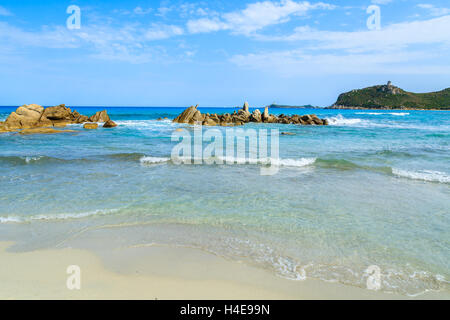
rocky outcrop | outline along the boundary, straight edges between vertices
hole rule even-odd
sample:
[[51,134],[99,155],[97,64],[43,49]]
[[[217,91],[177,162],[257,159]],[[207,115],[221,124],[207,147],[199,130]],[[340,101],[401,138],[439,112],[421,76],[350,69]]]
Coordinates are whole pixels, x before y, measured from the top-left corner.
[[179,123],[189,123],[193,121],[194,116],[198,110],[197,109],[198,105],[194,106],[192,106],[188,108],[184,111],[176,118],[172,121],[174,122]]
[[109,120],[105,122],[103,126],[103,128],[112,128],[117,127],[117,125],[114,121],[110,120]]
[[70,121],[74,120],[73,114],[71,109],[66,107],[64,104],[57,106],[53,107],[49,107],[44,110],[44,108],[40,119],[44,119],[52,121]]
[[111,119],[109,117],[106,110],[103,110],[98,112],[89,118],[89,122],[100,122],[105,123]]
[[267,106],[266,106],[263,113],[262,118],[263,121],[268,121],[269,119],[269,111]]
[[249,113],[249,106],[248,102],[245,102],[242,110],[247,113]]
[[260,123],[276,123],[287,124],[310,125],[328,125],[328,121],[325,119],[321,119],[314,115],[291,115],[293,116],[283,115],[278,116],[269,114],[269,108],[266,107],[263,114],[261,114],[260,110],[256,109],[251,114],[249,111],[249,107],[248,103],[245,103],[242,109],[237,112],[221,114],[201,114],[200,110],[197,109],[199,105],[189,107],[173,120],[175,123],[198,124],[209,126],[239,126],[249,122]]
[[[49,133],[66,132],[68,131],[57,130],[54,132],[49,132],[52,130],[41,130],[46,132],[38,132],[39,130],[30,130],[24,131],[28,129],[47,128],[57,127],[61,128],[66,126],[69,124],[78,124],[98,122],[103,122],[107,123],[110,119],[106,111],[106,110],[98,112],[90,118],[68,108],[64,104],[52,107],[45,108],[39,105],[33,104],[18,107],[15,112],[12,112],[4,122],[0,123],[0,133],[23,130],[21,132],[26,132],[26,134],[39,133]],[[111,121],[107,127],[113,127],[117,125]]]
[[5,131],[12,131],[36,127],[43,127],[52,126],[51,122],[46,119],[43,119],[42,116],[44,109],[43,107],[33,104],[31,105],[25,105],[20,107],[16,109],[16,111],[11,113],[6,120],[3,125]]
[[250,118],[250,122],[262,122],[262,117],[261,113],[259,109],[255,109],[252,114]]

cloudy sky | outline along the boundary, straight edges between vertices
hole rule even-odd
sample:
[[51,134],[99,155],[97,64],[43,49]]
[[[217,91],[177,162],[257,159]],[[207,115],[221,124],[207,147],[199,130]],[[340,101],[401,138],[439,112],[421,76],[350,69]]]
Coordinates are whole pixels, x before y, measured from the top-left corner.
[[[232,0],[189,1],[181,0],[147,1],[122,1],[0,0],[0,105],[18,105],[27,103],[102,106],[185,106],[198,103],[202,106],[236,106],[246,100],[256,107],[276,102],[282,104],[311,104],[325,106],[332,104],[341,92],[390,81],[406,90],[422,92],[439,90],[450,87],[450,6],[449,0],[371,0],[363,1],[345,0],[313,1],[277,0],[258,1]],[[69,5],[77,5],[81,11],[80,29],[67,28]],[[366,11],[374,4],[380,8],[381,23],[379,30],[366,26],[372,14]]]

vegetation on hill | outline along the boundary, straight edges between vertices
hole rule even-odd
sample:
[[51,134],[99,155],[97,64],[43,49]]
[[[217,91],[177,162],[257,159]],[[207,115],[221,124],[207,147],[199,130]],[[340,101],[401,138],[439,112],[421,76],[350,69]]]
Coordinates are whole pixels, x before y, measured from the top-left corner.
[[438,92],[424,93],[416,93],[408,92],[394,86],[390,82],[386,85],[380,85],[358,90],[353,90],[349,92],[341,94],[336,102],[331,108],[353,108],[376,109],[435,109],[450,110],[450,88]]

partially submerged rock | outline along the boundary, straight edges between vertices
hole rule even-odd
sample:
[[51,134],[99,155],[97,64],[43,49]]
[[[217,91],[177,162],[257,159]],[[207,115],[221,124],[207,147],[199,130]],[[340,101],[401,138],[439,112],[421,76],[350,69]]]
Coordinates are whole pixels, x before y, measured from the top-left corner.
[[22,135],[39,134],[51,134],[60,133],[77,132],[73,130],[58,130],[51,128],[30,128],[28,129],[24,129],[18,132],[18,133]]
[[177,123],[200,124],[208,126],[239,126],[249,122],[258,123],[274,123],[287,124],[310,125],[328,125],[328,121],[325,119],[320,119],[315,115],[293,115],[291,116],[283,114],[279,116],[274,115],[270,115],[268,106],[266,107],[263,114],[257,109],[250,113],[248,103],[246,102],[241,110],[232,114],[227,113],[219,115],[220,114],[201,114],[200,110],[197,109],[199,105],[189,107],[172,121]]
[[89,118],[89,122],[101,122],[105,123],[111,119],[109,117],[106,110],[103,110],[98,112]]
[[198,105],[194,106],[192,106],[188,108],[176,118],[172,121],[174,122],[179,123],[188,123],[191,121],[193,121],[194,116],[198,110],[197,109]]
[[110,120],[109,120],[105,122],[103,126],[103,128],[112,128],[117,127],[117,125],[114,121]]
[[98,124],[96,123],[85,123],[83,126],[84,129],[89,129],[89,130],[93,129],[97,129],[98,128]]
[[66,127],[66,126],[71,123],[67,122],[61,121],[63,122],[53,122],[53,126],[55,127],[62,128]]
[[39,105],[33,104],[21,106],[9,115],[5,122],[0,123],[0,133],[23,130],[21,132],[27,132],[23,134],[40,133],[49,133],[68,132],[66,131],[56,130],[56,132],[51,132],[51,130],[43,130],[43,132],[37,132],[40,130],[33,130],[23,131],[27,129],[60,127],[59,128],[65,127],[70,124],[79,124],[95,122],[110,122],[106,127],[111,128],[117,126],[115,123],[110,120],[106,110],[101,111],[90,117],[90,118],[70,109],[63,104],[57,106],[45,108]]
[[5,131],[14,131],[22,129],[26,129],[36,127],[49,127],[53,124],[47,119],[42,117],[43,111],[44,113],[44,108],[34,104],[22,106],[16,109],[16,111],[11,113],[6,120],[3,125]]

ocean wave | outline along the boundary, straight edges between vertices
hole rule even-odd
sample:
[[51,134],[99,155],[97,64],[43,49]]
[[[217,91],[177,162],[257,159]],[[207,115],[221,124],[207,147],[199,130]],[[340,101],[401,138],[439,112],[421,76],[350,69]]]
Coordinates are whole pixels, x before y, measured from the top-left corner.
[[[257,266],[270,270],[279,276],[286,279],[301,281],[311,278],[318,279],[328,282],[339,283],[358,287],[366,289],[369,275],[367,272],[367,267],[360,264],[351,266],[337,263],[325,264],[306,258],[300,259],[289,256],[277,251],[274,247],[260,243],[256,243],[248,239],[229,238],[224,240],[228,247],[222,248],[226,251],[222,253],[216,251],[216,255],[222,255],[231,259],[243,260]],[[418,296],[429,291],[439,291],[445,289],[449,283],[443,275],[433,273],[408,267],[399,267],[384,266],[379,268],[381,269],[381,291],[386,292],[394,292],[411,296]],[[303,259],[303,263],[299,262]]]
[[316,162],[317,158],[302,158],[298,159],[273,159],[269,161],[270,164],[275,165],[289,167],[303,167],[312,165]]
[[145,156],[145,154],[135,152],[137,153],[119,153],[109,154],[102,156],[102,157],[110,159],[128,161],[133,161],[138,160]]
[[216,157],[221,160],[225,163],[250,164],[255,165],[271,165],[275,166],[294,167],[303,167],[311,165],[315,163],[316,158],[302,158],[296,159],[284,158],[286,159],[280,158],[265,158],[261,159],[251,158],[247,158],[225,157]]
[[429,182],[450,183],[450,175],[447,174],[442,172],[429,170],[413,171],[404,170],[400,169],[393,168],[392,171],[393,174],[400,177],[407,178],[415,180],[420,180]]
[[143,128],[141,129],[156,128],[154,129],[171,126],[177,126],[170,120],[160,120],[162,121],[156,120],[123,120],[119,121],[116,121],[116,124],[120,126],[135,128]]
[[84,158],[79,158],[67,159],[40,155],[30,156],[0,156],[0,163],[8,163],[14,165],[36,165],[55,164],[59,163],[60,164],[82,162],[99,162],[107,160],[126,161],[136,161],[145,156],[143,153],[117,153],[115,154],[105,154],[89,156]]
[[374,155],[387,157],[393,157],[410,158],[414,157],[414,154],[404,151],[398,150],[382,149],[384,150],[376,151],[374,154]]
[[0,156],[0,163],[7,163],[13,165],[47,165],[66,164],[80,162],[96,162],[103,161],[103,155],[98,156],[83,158],[65,159],[61,158],[46,156]]
[[446,131],[450,130],[450,126],[445,123],[438,122],[434,124],[411,123],[394,121],[395,120],[381,120],[383,119],[375,120],[374,119],[370,120],[357,118],[346,118],[340,114],[334,117],[330,117],[326,118],[328,121],[330,126],[346,126],[362,128],[378,128],[401,129],[417,130],[438,131]]
[[25,157],[25,162],[28,163],[35,161],[38,161],[42,159],[44,157],[40,156],[35,156],[33,157]]
[[140,160],[141,164],[152,164],[165,163],[170,161],[172,159],[165,157],[161,157],[143,156],[145,157],[141,157]]
[[266,158],[262,159],[248,158],[226,157],[214,157],[203,159],[199,159],[191,157],[179,157],[174,159],[166,157],[159,157],[145,156],[140,159],[141,164],[158,164],[171,162],[184,163],[193,163],[197,160],[203,163],[220,164],[236,164],[265,165],[269,165],[289,167],[302,167],[312,165],[316,160],[316,158],[283,159],[278,158]]
[[329,118],[325,118],[328,120],[329,124],[329,125],[336,126],[343,126],[359,124],[363,123],[365,121],[362,119],[356,118],[352,119],[348,119],[339,114],[339,115]]
[[65,161],[65,160],[53,157],[44,156],[40,155],[35,155],[37,156],[0,156],[0,163],[4,162],[15,165],[24,165],[35,164],[50,163],[61,162]]
[[22,216],[8,216],[4,217],[0,216],[0,224],[13,223],[27,223],[35,221],[49,221],[68,220],[79,219],[87,217],[101,215],[105,215],[119,211],[118,209],[99,209],[99,210],[77,213],[55,214],[48,215]]

